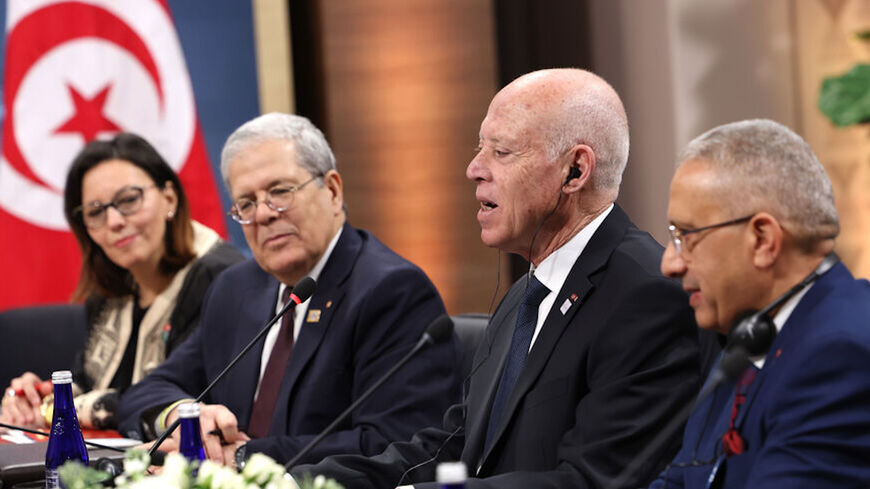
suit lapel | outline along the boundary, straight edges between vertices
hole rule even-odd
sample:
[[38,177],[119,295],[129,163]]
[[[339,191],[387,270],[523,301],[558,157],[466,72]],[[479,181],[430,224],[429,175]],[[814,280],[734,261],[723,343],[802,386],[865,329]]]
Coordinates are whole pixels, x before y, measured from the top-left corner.
[[[544,369],[566,328],[575,320],[583,323],[582,305],[594,289],[594,276],[604,268],[610,256],[623,237],[630,224],[630,220],[620,207],[616,205],[592,237],[575,263],[558,294],[532,347],[522,371],[503,411],[499,426],[489,450],[481,460],[485,462],[505,432],[521,401],[532,387]],[[502,357],[506,355],[510,342],[513,329],[512,325],[510,334],[503,335],[508,339]],[[566,300],[571,304],[563,315],[562,306]],[[494,382],[498,385],[503,358]],[[495,393],[494,388],[490,395],[488,405],[491,405],[491,398]],[[516,322],[516,310],[512,319]]]
[[472,378],[467,401],[468,411],[466,418],[466,442],[464,451],[471,464],[476,463],[484,446],[490,411],[510,346],[517,316],[519,303],[526,281],[525,277],[513,286],[504,299],[503,306],[498,309],[490,325],[485,344],[480,345],[478,352],[486,352],[486,356],[472,367],[474,374]]
[[842,264],[837,264],[830,271],[819,278],[794,309],[777,335],[766,356],[764,366],[758,373],[755,380],[748,388],[746,400],[735,421],[735,426],[741,426],[754,401],[761,391],[761,387],[769,373],[775,368],[781,356],[788,354],[804,336],[803,329],[815,326],[802,319],[806,316],[807,311],[823,300],[825,296],[831,292],[833,284],[845,277],[849,279],[848,272]]
[[307,366],[322,343],[334,317],[334,313],[339,307],[345,293],[344,282],[350,275],[358,257],[363,248],[363,242],[356,230],[346,224],[337,243],[318,278],[318,286],[306,309],[298,313],[305,315],[286,368],[270,429],[270,433],[285,433],[289,415],[291,395]]

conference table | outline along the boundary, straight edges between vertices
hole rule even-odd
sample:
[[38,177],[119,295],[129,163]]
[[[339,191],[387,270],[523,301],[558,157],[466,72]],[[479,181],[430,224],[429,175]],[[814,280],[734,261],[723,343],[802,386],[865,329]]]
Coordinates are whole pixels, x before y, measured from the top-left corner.
[[[21,432],[10,432],[0,436],[0,489],[24,489],[44,487],[44,468],[47,437],[36,435],[25,434]],[[132,446],[142,442],[123,438],[116,432],[110,431],[83,430],[86,439],[105,445],[121,448]],[[92,466],[101,459],[105,458],[117,461],[123,460],[124,454],[114,450],[95,448],[88,446],[89,460]]]

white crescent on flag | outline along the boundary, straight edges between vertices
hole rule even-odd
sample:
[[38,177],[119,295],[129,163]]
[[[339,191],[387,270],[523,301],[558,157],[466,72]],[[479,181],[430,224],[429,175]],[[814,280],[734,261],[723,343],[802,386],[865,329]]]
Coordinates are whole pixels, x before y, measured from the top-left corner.
[[180,171],[190,154],[197,127],[193,94],[183,55],[167,5],[154,0],[87,0],[74,2],[49,0],[12,1],[7,12],[7,49],[27,49],[7,58],[4,98],[6,110],[3,131],[3,154],[0,160],[0,208],[24,221],[53,230],[68,230],[62,209],[62,192],[67,171],[72,160],[88,140],[122,131],[136,132],[151,142],[176,171]]
[[63,215],[63,190],[70,163],[88,141],[122,131],[133,132],[145,137],[178,173],[190,205],[192,217],[224,234],[224,217],[196,111],[192,85],[167,0],[8,0],[3,87],[2,156],[0,160],[0,267],[5,277],[0,283],[0,310],[10,307],[68,300],[79,278],[80,253]]

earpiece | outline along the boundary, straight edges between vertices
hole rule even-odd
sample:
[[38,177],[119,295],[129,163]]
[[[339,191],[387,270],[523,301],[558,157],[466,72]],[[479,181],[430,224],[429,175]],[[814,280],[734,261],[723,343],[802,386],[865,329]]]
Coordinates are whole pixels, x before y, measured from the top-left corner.
[[578,178],[581,176],[581,171],[576,167],[572,167],[569,169],[569,173],[564,183],[563,182],[563,186],[567,185],[571,180]]
[[735,321],[728,335],[728,339],[726,345],[726,349],[742,348],[751,356],[755,356],[765,354],[770,348],[777,333],[776,328],[771,318],[763,311],[747,311],[739,315]]
[[830,253],[808,276],[760,311],[747,311],[738,315],[729,333],[725,349],[730,350],[737,348],[742,348],[751,356],[764,355],[771,347],[777,331],[772,319],[769,314],[804,289],[839,262],[839,257],[834,253]]

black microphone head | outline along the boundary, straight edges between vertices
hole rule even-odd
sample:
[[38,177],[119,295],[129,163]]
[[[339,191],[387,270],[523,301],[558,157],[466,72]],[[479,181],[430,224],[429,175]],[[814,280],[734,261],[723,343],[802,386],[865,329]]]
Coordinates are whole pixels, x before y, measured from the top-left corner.
[[93,464],[96,470],[108,473],[113,478],[119,475],[123,472],[123,469],[120,461],[116,461],[106,457],[101,457]]
[[150,457],[150,464],[154,466],[163,466],[165,463],[166,453],[161,451],[155,451]]
[[431,343],[436,344],[443,342],[450,338],[454,328],[454,324],[452,320],[448,315],[444,314],[435,319],[427,328],[424,335],[430,338]]
[[730,350],[736,348],[743,348],[750,356],[765,355],[770,348],[777,333],[776,328],[772,320],[765,313],[754,311],[747,311],[738,315],[728,335],[728,339],[725,349]]
[[292,294],[299,298],[300,302],[304,302],[313,295],[316,288],[316,284],[315,280],[307,276],[302,279],[294,286],[292,290]]

